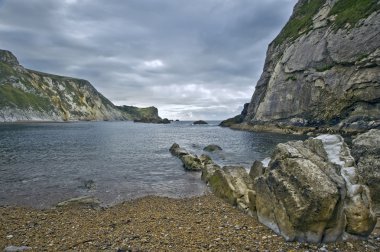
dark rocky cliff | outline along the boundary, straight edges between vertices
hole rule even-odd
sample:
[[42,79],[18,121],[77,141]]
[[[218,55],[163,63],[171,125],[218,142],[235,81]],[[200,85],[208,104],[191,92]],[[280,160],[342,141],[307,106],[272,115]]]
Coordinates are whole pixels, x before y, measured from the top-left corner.
[[147,113],[153,108],[148,108],[144,109],[136,108],[133,112],[119,108],[97,91],[88,81],[80,79],[49,74],[26,69],[20,65],[16,57],[10,51],[0,50],[0,122],[29,121],[65,121],[88,120],[131,120],[143,118],[146,114],[151,118],[161,119],[158,115],[157,109],[155,108],[155,113]]
[[292,132],[299,131],[304,132],[318,130],[322,131],[351,132],[363,131],[372,128],[379,128],[380,122],[380,2],[376,0],[300,0],[295,7],[292,16],[281,32],[269,46],[263,72],[258,82],[243,123],[232,127],[247,129]]

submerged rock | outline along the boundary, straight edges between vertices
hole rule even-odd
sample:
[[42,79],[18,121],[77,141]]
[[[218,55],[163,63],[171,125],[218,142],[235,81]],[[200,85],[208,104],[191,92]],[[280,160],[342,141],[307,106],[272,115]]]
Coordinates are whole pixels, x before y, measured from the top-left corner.
[[82,196],[84,197],[79,197],[70,199],[59,203],[58,202],[57,207],[70,207],[89,208],[99,208],[101,203],[98,199],[92,196]]
[[222,149],[221,147],[215,144],[209,144],[211,145],[207,145],[203,150],[209,152],[221,151]]
[[289,241],[328,242],[344,239],[354,236],[365,237],[371,233],[376,223],[376,219],[373,212],[368,188],[360,183],[356,171],[354,160],[342,137],[335,135],[324,135],[317,138],[311,138],[305,141],[295,141],[277,145],[271,157],[271,161],[264,173],[255,180],[256,202],[256,208],[259,221],[266,225]]

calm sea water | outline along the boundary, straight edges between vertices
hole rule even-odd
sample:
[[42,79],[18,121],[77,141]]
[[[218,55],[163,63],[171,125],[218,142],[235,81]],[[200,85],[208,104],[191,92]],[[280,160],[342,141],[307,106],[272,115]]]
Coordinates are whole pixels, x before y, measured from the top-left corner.
[[25,205],[39,208],[50,207],[63,200],[79,196],[92,195],[100,199],[105,206],[126,200],[148,195],[156,195],[174,197],[186,197],[200,195],[207,191],[207,187],[200,179],[200,173],[192,172],[185,172],[179,159],[172,156],[169,152],[170,146],[175,142],[190,151],[199,155],[203,153],[202,149],[209,144],[217,144],[224,148],[222,152],[212,155],[213,159],[220,165],[239,164],[244,166],[248,169],[255,159],[261,160],[268,156],[277,143],[295,139],[303,139],[299,136],[235,131],[217,126],[217,122],[212,122],[208,125],[191,125],[191,122],[175,122],[168,125],[142,124],[130,122],[81,122],[77,123],[48,123],[4,124],[0,125],[0,205]]

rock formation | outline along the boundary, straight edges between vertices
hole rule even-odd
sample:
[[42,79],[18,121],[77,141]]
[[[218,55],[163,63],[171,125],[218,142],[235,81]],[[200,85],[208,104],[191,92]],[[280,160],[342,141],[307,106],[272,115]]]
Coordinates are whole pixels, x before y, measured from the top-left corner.
[[380,214],[380,130],[373,129],[358,136],[353,140],[352,147],[352,154],[355,158],[357,162],[358,172],[362,178],[364,183],[369,187],[371,193],[371,197],[375,205],[375,210],[379,216]]
[[170,122],[167,118],[161,119],[158,114],[158,109],[155,107],[140,108],[133,106],[128,106],[124,105],[122,106],[118,106],[116,107],[124,113],[124,114],[129,115],[129,119],[133,119],[134,122],[148,123],[169,124]]
[[134,107],[133,111],[124,107],[117,107],[110,101],[97,91],[88,81],[80,79],[49,74],[27,69],[21,66],[15,56],[10,51],[0,50],[0,122],[25,121],[65,121],[88,120],[130,120],[144,118],[145,115],[157,120],[161,120],[158,115],[157,109],[155,107],[142,109]]
[[272,154],[270,163],[262,175],[255,178],[256,205],[258,220],[290,241],[329,242],[350,238],[354,236],[367,237],[373,229],[376,223],[376,217],[372,209],[372,205],[368,187],[360,183],[360,178],[357,173],[354,160],[342,137],[335,135],[323,135],[317,138],[311,138],[305,141],[296,141],[278,145]]
[[263,72],[257,84],[246,115],[242,124],[232,127],[244,129],[295,132],[299,130],[305,133],[309,131],[342,132],[359,132],[380,126],[380,5],[378,1],[366,1],[362,2],[338,0],[299,0],[295,7],[291,18],[276,38],[269,46]]
[[[376,216],[373,210],[370,192],[367,186],[362,183],[356,167],[355,161],[342,137],[338,135],[322,135],[316,138],[311,138],[305,141],[293,141],[277,145],[270,159],[263,162],[255,161],[248,175],[244,167],[234,166],[227,166],[222,168],[213,162],[210,157],[203,155],[199,158],[195,155],[189,153],[177,144],[173,144],[170,151],[181,159],[185,166],[193,167],[194,163],[198,171],[202,171],[202,178],[216,195],[233,205],[252,215],[256,215],[259,221],[284,237],[287,241],[318,242],[331,242],[356,238],[365,238],[372,232],[376,223]],[[367,142],[363,136],[355,140],[357,144]]]
[[174,143],[170,148],[170,152],[175,156],[179,157],[181,160],[185,169],[189,171],[202,171],[201,179],[210,185],[209,186],[215,194],[229,203],[240,208],[244,211],[251,214],[255,209],[255,193],[253,190],[253,181],[243,166],[226,166],[222,168],[218,165],[214,163],[210,157],[204,154],[199,157],[197,155],[189,153],[188,151],[180,147],[178,144]]

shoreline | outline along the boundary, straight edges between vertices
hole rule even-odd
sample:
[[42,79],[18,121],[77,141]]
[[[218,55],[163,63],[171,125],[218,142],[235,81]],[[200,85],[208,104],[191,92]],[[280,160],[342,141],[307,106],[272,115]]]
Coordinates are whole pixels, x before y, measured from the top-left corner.
[[123,202],[113,206],[96,209],[73,206],[68,206],[45,209],[5,206],[0,206],[0,251],[11,245],[19,247],[26,246],[33,249],[28,251],[60,251],[73,250],[92,251],[96,250],[113,251],[155,251],[159,250],[170,251],[265,251],[299,251],[327,251],[375,251],[380,248],[380,231],[378,227],[372,234],[369,240],[361,240],[323,244],[315,244],[292,242],[288,242],[252,217],[245,214],[212,194],[212,192],[201,196],[176,199],[157,196],[148,196]]
[[290,126],[287,125],[281,126],[273,124],[265,124],[261,125],[257,124],[253,125],[248,123],[238,123],[236,124],[232,124],[228,126],[219,126],[221,127],[228,128],[233,130],[253,132],[275,133],[280,134],[301,135],[314,136],[318,134],[339,134],[343,136],[352,136],[366,132],[371,129],[356,130],[350,129],[344,129],[344,130],[334,127],[312,127]]

